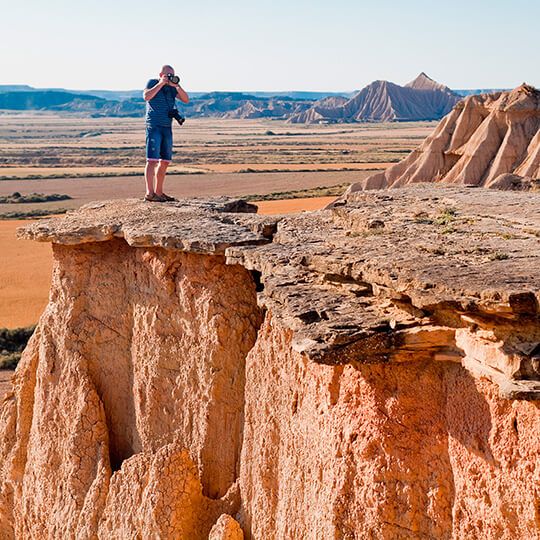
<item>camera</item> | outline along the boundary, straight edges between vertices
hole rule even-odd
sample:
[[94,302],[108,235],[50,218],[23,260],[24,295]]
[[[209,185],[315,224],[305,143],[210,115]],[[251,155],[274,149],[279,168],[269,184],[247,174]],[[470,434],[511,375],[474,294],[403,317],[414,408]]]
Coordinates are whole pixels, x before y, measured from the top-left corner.
[[168,115],[169,118],[173,118],[181,125],[185,122],[185,118],[180,115],[178,110],[176,108],[169,110]]
[[180,78],[176,75],[171,74],[167,74],[167,76],[168,80],[174,84],[179,84]]

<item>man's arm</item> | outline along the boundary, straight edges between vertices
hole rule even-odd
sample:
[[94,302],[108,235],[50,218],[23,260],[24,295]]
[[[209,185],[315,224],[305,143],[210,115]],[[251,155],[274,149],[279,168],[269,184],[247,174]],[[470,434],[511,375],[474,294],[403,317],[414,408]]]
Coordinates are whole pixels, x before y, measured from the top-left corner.
[[182,89],[180,85],[177,85],[176,88],[177,92],[177,96],[176,97],[181,101],[186,104],[189,102],[189,98],[186,92]]
[[143,100],[148,101],[152,99],[158,93],[160,89],[168,83],[168,79],[165,77],[161,77],[157,84],[151,88],[147,88],[143,90]]

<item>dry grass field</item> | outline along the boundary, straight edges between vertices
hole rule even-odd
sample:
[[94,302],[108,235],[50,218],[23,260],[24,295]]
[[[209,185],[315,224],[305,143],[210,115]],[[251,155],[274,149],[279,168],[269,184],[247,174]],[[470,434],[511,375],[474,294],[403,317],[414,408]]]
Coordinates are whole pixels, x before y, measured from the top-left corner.
[[[143,196],[144,126],[140,118],[81,118],[41,113],[0,113],[0,196],[21,193],[68,194],[71,200],[40,203],[0,204],[0,248],[2,255],[0,270],[0,327],[11,328],[36,323],[47,301],[52,264],[50,245],[15,240],[15,228],[24,222],[1,219],[7,212],[26,212],[34,210],[61,211],[78,207],[92,200]],[[224,195],[234,196],[263,195],[279,192],[286,199],[295,191],[355,182],[403,158],[433,130],[434,123],[326,125],[292,125],[272,120],[243,120],[189,119],[183,127],[174,127],[175,155],[165,187],[167,192],[177,197]],[[260,213],[284,213],[321,208],[334,197],[321,197],[259,202]]]
[[[274,120],[244,120],[188,119],[183,127],[174,126],[175,151],[174,162],[175,170],[196,169],[201,171],[236,172],[251,168],[270,170],[287,167],[287,169],[365,168],[367,164],[386,164],[400,160],[432,131],[435,124],[428,122],[385,124],[308,125],[289,124]],[[0,178],[19,176],[24,172],[13,169],[22,167],[27,175],[51,176],[55,174],[120,174],[128,168],[132,171],[144,166],[144,131],[143,120],[139,118],[80,118],[40,113],[0,113]]]

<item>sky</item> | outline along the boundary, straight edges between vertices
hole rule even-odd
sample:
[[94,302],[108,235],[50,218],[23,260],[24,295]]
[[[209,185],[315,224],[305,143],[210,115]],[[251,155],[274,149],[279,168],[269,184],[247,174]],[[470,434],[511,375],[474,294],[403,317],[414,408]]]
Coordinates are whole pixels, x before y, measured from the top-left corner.
[[524,82],[540,87],[540,0],[445,1],[323,0],[183,0],[91,0],[0,0],[0,84],[26,84],[36,87],[125,90],[143,88],[148,79],[156,77],[162,64],[174,65],[184,88],[189,91],[354,91],[380,78],[404,85],[423,71],[432,78],[454,89],[475,88],[512,88]]

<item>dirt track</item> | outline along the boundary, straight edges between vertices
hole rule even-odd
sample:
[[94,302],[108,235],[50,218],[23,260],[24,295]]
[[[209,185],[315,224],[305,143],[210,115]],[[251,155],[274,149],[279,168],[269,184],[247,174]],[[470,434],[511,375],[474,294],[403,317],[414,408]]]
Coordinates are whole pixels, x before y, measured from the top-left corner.
[[[186,175],[170,175],[166,177],[165,192],[178,198],[187,197],[226,195],[231,196],[239,196],[251,194],[265,194],[355,182],[372,174],[374,171],[344,171],[342,172],[244,173],[240,174],[221,173]],[[0,196],[7,195],[17,191],[24,195],[35,192],[46,194],[58,193],[70,195],[74,199],[52,203],[24,204],[0,204],[0,213],[45,208],[75,208],[93,200],[140,197],[144,194],[144,177],[140,176],[22,180],[0,180]]]

